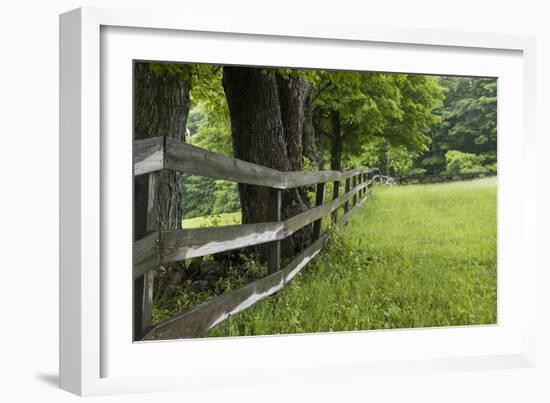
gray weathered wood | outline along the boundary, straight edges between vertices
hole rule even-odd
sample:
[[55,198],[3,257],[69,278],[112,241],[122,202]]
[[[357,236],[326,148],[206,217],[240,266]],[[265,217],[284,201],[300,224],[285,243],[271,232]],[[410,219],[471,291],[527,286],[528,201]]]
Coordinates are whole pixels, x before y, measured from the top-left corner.
[[134,234],[135,240],[133,249],[134,257],[133,275],[134,279],[134,339],[140,339],[142,334],[152,325],[152,306],[153,302],[154,270],[160,263],[159,247],[158,216],[158,184],[157,180],[158,172],[150,172],[147,177],[135,177],[135,186],[146,178],[145,187],[141,187],[136,191],[134,207],[136,211],[135,219],[140,221],[134,223]]
[[[333,183],[333,192],[332,199],[333,201],[337,199],[338,199],[340,190],[340,181],[336,181],[334,182]],[[331,218],[332,222],[335,223],[336,223],[337,217],[337,211],[333,211]]]
[[154,269],[159,263],[159,253],[158,249],[159,233],[158,231],[154,231],[138,241],[134,242],[133,249],[133,256],[134,262],[133,275],[134,279],[140,277],[149,270]]
[[148,138],[143,140],[135,140],[133,144],[134,175],[140,175],[160,170],[164,168],[164,137],[156,137],[152,138]]
[[342,171],[341,181],[342,180],[344,180],[349,177],[360,174],[360,173],[365,172],[370,170],[371,169],[367,167],[364,167],[360,168],[355,168],[344,171]]
[[145,332],[152,326],[153,316],[153,292],[154,286],[155,270],[149,270],[144,274],[143,279],[142,310],[141,335]]
[[[324,198],[324,194],[325,184],[323,183],[318,183],[316,186],[316,206],[320,206],[323,204]],[[319,220],[314,221],[313,230],[313,239],[314,241],[318,239],[319,239],[320,235],[322,220],[322,218],[317,219]]]
[[[354,194],[366,187],[368,183],[362,183],[348,193],[330,202],[308,210],[305,212],[290,218],[282,222],[273,222],[216,227],[189,229],[170,231],[161,231],[160,244],[161,263],[167,263],[182,260],[186,258],[197,257],[245,247],[279,241],[291,235],[305,226],[310,224],[330,213],[352,198]],[[281,218],[273,215],[273,220]],[[275,260],[272,266],[276,267]]]
[[349,220],[361,206],[368,198],[368,195],[359,200],[359,201],[350,211],[342,216],[337,222],[337,226],[342,226],[346,224]]
[[[356,175],[352,177],[352,184],[353,188],[355,188],[357,184],[357,175]],[[357,195],[356,193],[353,197],[352,204],[354,206],[356,205],[357,201]]]
[[303,251],[284,269],[229,292],[197,306],[189,309],[159,324],[144,336],[144,340],[167,339],[187,338],[196,337],[217,325],[233,315],[240,312],[268,296],[280,290],[318,254],[326,238],[322,237]]
[[[282,202],[282,190],[278,189],[270,189],[268,212],[268,219],[273,222],[281,222]],[[267,254],[268,273],[271,274],[276,272],[280,269],[281,259],[281,249],[280,240],[273,241],[268,247]]]
[[304,171],[294,172],[285,172],[286,182],[286,188],[290,188],[313,185],[314,184],[340,180],[342,176],[342,172],[336,171],[324,170],[319,171],[307,172]]
[[316,220],[334,211],[352,198],[356,193],[366,186],[366,184],[361,184],[347,193],[330,202],[308,210],[302,213],[288,219],[284,223],[284,230],[283,237],[287,237],[305,226],[310,224]]
[[280,240],[283,232],[284,223],[268,222],[267,223],[249,224],[215,227],[177,230],[175,231],[163,231],[160,246],[162,259],[161,262],[166,263],[177,261],[189,258],[202,256],[269,242]]
[[158,172],[149,173],[148,184],[147,214],[146,221],[146,232],[153,231],[158,229],[158,189]]
[[332,181],[342,181],[351,176],[369,172],[371,168],[364,168],[347,170],[343,172],[337,171],[325,170],[309,172],[285,172],[286,180],[286,188],[291,188],[311,185],[319,183],[324,183]]
[[[159,245],[157,241],[156,247],[157,259],[156,258],[157,265],[151,269],[145,272],[143,278],[143,286],[141,324],[141,331],[142,333],[148,329],[152,324],[153,298],[153,294],[155,271],[159,264]],[[158,172],[149,172],[148,195],[147,206],[146,227],[146,231],[158,231]]]
[[[288,266],[283,269],[251,283],[187,310],[172,318],[160,323],[144,336],[144,340],[167,339],[187,338],[196,337],[217,325],[233,315],[246,309],[261,300],[274,293],[279,291],[319,253],[326,239],[325,235],[321,237],[296,257]],[[340,225],[348,221],[351,216],[367,198],[365,196],[355,207],[339,220],[338,224]],[[346,200],[354,192],[342,196],[337,200],[331,202]],[[356,191],[364,188],[368,183],[363,183]]]
[[[348,176],[345,181],[345,192],[346,194],[349,193],[350,189],[350,179]],[[344,205],[344,213],[347,213],[349,210],[349,203],[347,200]]]
[[[282,289],[321,249],[326,239],[325,235],[320,237],[315,242],[298,256],[286,267],[263,278],[185,311],[178,315],[157,325],[148,333],[144,336],[145,340],[182,338],[196,337],[237,313],[247,308],[264,298]],[[368,187],[373,180],[360,183],[347,193],[328,203],[318,206],[288,220],[283,223],[272,222],[265,225],[277,225],[276,235],[270,235],[281,239],[291,234],[295,231],[336,209]],[[224,239],[233,229],[226,231],[228,227],[201,229],[205,240],[216,233]],[[364,197],[359,199],[356,205],[336,223],[339,225],[345,224],[350,218],[368,198],[368,194]],[[250,224],[246,226],[234,226],[236,227],[248,227],[252,234],[256,228],[256,224]],[[198,230],[188,230],[196,235]],[[281,226],[285,227],[285,231],[281,233]],[[184,231],[178,231],[178,236],[182,235]],[[196,242],[197,236],[191,237]],[[275,214],[276,210],[272,210],[275,218]],[[163,237],[168,233],[163,232]]]
[[163,169],[172,169],[186,173],[233,181],[243,183],[283,189],[287,189],[334,181],[341,181],[358,174],[370,172],[370,168],[351,169],[345,172],[325,170],[310,172],[283,172],[208,151],[170,137],[157,137],[134,141],[134,175],[140,175]]
[[286,185],[286,179],[284,173],[279,171],[233,158],[228,157],[199,148],[172,138],[166,138],[165,168],[180,171],[185,173],[198,175],[248,184],[284,189]]

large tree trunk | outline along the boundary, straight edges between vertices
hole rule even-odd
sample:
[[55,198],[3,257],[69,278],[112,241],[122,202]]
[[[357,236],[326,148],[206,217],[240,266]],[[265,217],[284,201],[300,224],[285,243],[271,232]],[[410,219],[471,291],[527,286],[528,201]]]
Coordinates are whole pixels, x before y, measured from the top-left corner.
[[[341,128],[340,115],[338,111],[333,110],[331,113],[332,130],[331,137],[331,157],[330,166],[331,170],[341,170],[341,161],[342,145],[343,141],[342,137]],[[340,191],[340,182],[334,182],[332,199],[336,199],[339,195]],[[337,211],[332,212],[332,218],[333,222],[336,222],[337,216]]]
[[309,88],[309,82],[304,78],[297,75],[292,75],[287,79],[278,74],[277,77],[277,82],[284,138],[286,143],[290,166],[290,170],[299,171],[303,171],[303,146],[302,142],[305,118],[304,119],[305,100],[308,94]]
[[[168,136],[184,141],[187,120],[190,104],[189,92],[190,88],[189,83],[178,74],[165,74],[159,75],[151,71],[147,63],[135,63],[134,127],[135,139],[142,139],[159,136]],[[158,174],[158,196],[159,200],[158,215],[158,227],[162,229],[173,230],[181,228],[181,199],[180,182],[181,174],[173,171],[163,171]],[[136,223],[140,220],[136,216]],[[137,181],[143,179],[137,177]]]
[[307,90],[307,94],[304,100],[304,118],[302,138],[303,152],[304,157],[306,157],[316,169],[320,169],[320,163],[318,143],[315,128],[313,107],[311,103],[311,98],[313,87],[310,83],[308,83]]
[[[295,155],[289,156],[284,126],[289,127],[289,133],[299,134],[300,138],[298,142],[291,138],[291,149],[294,153],[299,148],[301,153],[301,131],[298,127],[297,119],[292,115],[291,109],[286,108],[284,122],[281,107],[281,101],[275,74],[258,68],[237,67],[225,66],[223,74],[223,83],[230,112],[234,157],[281,171],[288,171],[301,166],[301,154],[298,159]],[[243,184],[239,184],[239,191],[243,223],[255,223],[268,221],[268,188]],[[308,208],[299,191],[294,189],[283,192],[282,220],[288,218],[304,211]],[[282,251],[285,256],[289,256],[302,249],[311,237],[295,236],[282,244]],[[296,85],[284,101],[286,106],[296,102],[296,98],[300,99],[300,88]]]
[[[304,77],[292,74],[286,79],[282,75],[277,74],[277,82],[284,138],[286,143],[287,153],[290,165],[290,170],[295,171],[303,171],[303,134],[305,123],[305,105],[306,99],[310,90],[310,84]],[[305,187],[288,190],[283,193],[283,220],[310,208],[310,206]],[[311,243],[312,237],[312,226],[307,226],[302,229],[293,235],[290,239],[283,242],[283,248],[291,249],[294,253],[300,251]],[[298,191],[298,195],[294,194]]]
[[[142,139],[159,136],[166,136],[184,140],[187,120],[190,105],[189,92],[189,83],[177,74],[164,74],[160,75],[152,72],[147,63],[137,62],[134,66],[134,139]],[[157,187],[156,222],[153,226],[161,230],[175,230],[181,228],[181,197],[180,182],[181,174],[173,171],[161,171],[155,174]],[[171,274],[179,271],[179,263],[174,263],[157,272],[158,278],[153,282],[155,273],[151,271],[144,276],[135,280],[134,285],[136,315],[134,323],[134,331],[135,337],[139,337],[143,330],[151,325],[151,310],[153,294],[158,296],[158,290],[165,290],[165,284],[170,281]],[[149,175],[141,175],[134,178],[134,236],[136,240],[142,238],[147,230],[147,202],[149,190]],[[140,312],[140,302],[142,298],[147,299],[143,306],[148,306],[147,311]]]
[[331,146],[331,170],[341,170],[341,162],[342,148],[343,142],[341,130],[340,116],[338,111],[332,111],[331,114],[332,125]]

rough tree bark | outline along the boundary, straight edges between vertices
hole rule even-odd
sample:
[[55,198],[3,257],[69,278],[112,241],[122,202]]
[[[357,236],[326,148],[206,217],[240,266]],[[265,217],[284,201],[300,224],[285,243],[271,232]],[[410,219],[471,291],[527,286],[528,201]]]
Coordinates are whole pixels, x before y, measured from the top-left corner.
[[[331,141],[331,157],[330,166],[331,170],[341,170],[341,156],[343,139],[342,138],[340,116],[339,111],[333,110],[330,115],[331,119],[332,126]],[[340,182],[334,182],[332,199],[336,199],[340,192]],[[337,218],[337,211],[332,212],[332,219],[334,223]]]
[[314,114],[311,97],[312,97],[313,86],[308,81],[306,92],[306,96],[304,100],[304,115],[302,139],[303,150],[303,154],[312,164],[317,169],[321,169],[321,162],[319,156],[319,149],[314,120]]
[[[189,83],[178,74],[165,74],[159,75],[152,72],[146,63],[135,63],[134,127],[135,139],[143,139],[158,136],[166,136],[185,141],[185,133],[190,104],[189,93],[190,88]],[[159,198],[158,217],[158,227],[162,229],[181,229],[181,199],[180,182],[181,174],[173,171],[163,171],[158,174],[158,194]],[[136,216],[136,223],[142,219]]]
[[334,110],[331,113],[332,128],[331,141],[331,170],[341,170],[341,158],[343,141],[342,136],[341,130],[340,115],[338,111]]
[[[296,85],[280,89],[287,95],[283,101],[286,116],[283,120],[282,105],[275,73],[265,72],[258,68],[238,67],[225,66],[223,74],[223,84],[230,112],[234,157],[281,171],[289,171],[302,166],[301,141],[302,130],[295,113],[301,114],[303,122],[303,106],[296,111],[288,105],[297,105],[304,95],[302,86]],[[266,222],[268,215],[268,188],[243,184],[239,184],[239,191],[243,223]],[[293,189],[283,192],[282,220],[305,211],[308,207],[299,191]],[[306,229],[282,244],[282,251],[285,256],[289,256],[302,249],[311,238],[311,229]],[[300,149],[300,162],[294,154],[290,157],[288,143],[293,153]],[[288,127],[289,142],[286,141],[285,126]],[[299,142],[293,138],[299,133]]]
[[[187,120],[190,104],[189,93],[190,87],[188,83],[182,76],[175,74],[157,74],[151,71],[147,63],[139,63],[134,64],[134,139],[142,139],[159,136],[168,136],[184,141]],[[181,174],[173,171],[159,171],[156,175],[158,201],[156,215],[157,219],[156,228],[164,230],[175,230],[181,228],[181,197],[180,182]],[[146,231],[147,203],[149,180],[148,175],[141,175],[134,178],[134,236],[136,240],[143,237]],[[134,287],[136,303],[143,297],[144,287],[148,287],[146,293],[152,294],[154,289],[156,294],[179,268],[179,263],[174,263],[160,271],[153,285],[154,273],[150,272],[146,276],[135,280]],[[134,322],[134,334],[138,336],[145,326],[150,325],[151,317],[142,317],[138,312]]]
[[[297,75],[290,75],[287,79],[278,73],[276,76],[283,129],[283,133],[290,165],[290,170],[295,171],[303,171],[303,135],[305,123],[305,105],[306,99],[310,90],[310,84],[304,77]],[[287,190],[283,192],[283,219],[287,218],[311,207],[305,188],[296,188],[298,189]],[[312,237],[312,226],[306,226],[295,234],[288,240],[283,241],[282,245],[283,249],[290,249],[294,252],[298,252],[311,243]],[[299,198],[293,193],[298,192]],[[284,214],[287,209],[288,215]]]
[[287,79],[277,73],[277,85],[279,96],[280,107],[284,138],[286,143],[288,157],[290,164],[290,170],[297,171],[303,170],[303,144],[302,144],[304,124],[305,100],[308,94],[309,88],[309,83],[305,78],[296,75],[292,75]]

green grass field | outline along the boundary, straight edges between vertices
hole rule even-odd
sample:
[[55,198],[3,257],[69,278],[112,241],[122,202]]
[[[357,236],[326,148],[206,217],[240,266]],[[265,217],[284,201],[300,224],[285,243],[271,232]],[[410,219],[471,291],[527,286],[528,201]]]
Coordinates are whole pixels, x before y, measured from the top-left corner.
[[205,217],[199,217],[188,219],[182,220],[182,229],[189,229],[203,227],[218,226],[233,225],[237,225],[241,223],[241,212],[228,213],[224,213]]
[[496,323],[497,274],[496,269],[496,177],[471,181],[431,185],[391,186],[379,186],[374,189],[371,199],[365,203],[345,228],[335,231],[325,249],[291,283],[275,296],[266,299],[229,319],[207,333],[204,337],[402,328],[486,324]]

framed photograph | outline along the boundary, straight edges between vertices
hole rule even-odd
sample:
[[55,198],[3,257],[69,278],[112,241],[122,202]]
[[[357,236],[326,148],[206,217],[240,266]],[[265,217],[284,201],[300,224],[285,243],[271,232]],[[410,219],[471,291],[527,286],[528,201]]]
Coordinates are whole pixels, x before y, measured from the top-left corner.
[[383,372],[391,374],[528,367],[534,364],[535,242],[534,177],[525,174],[535,146],[531,115],[534,90],[534,38],[525,36],[308,23],[298,26],[242,21],[211,22],[202,16],[184,22],[167,12],[83,8],[60,16],[60,245],[60,381],[62,388],[81,395],[139,392],[287,381],[294,378],[335,380]]

